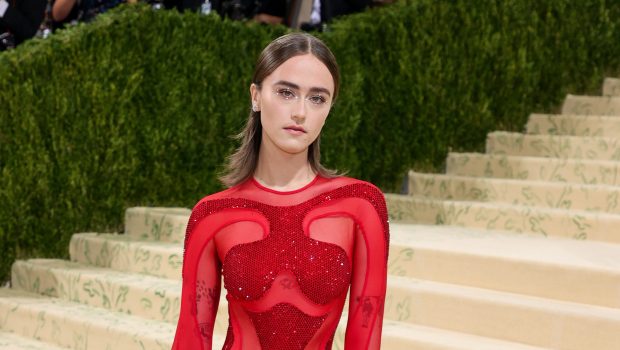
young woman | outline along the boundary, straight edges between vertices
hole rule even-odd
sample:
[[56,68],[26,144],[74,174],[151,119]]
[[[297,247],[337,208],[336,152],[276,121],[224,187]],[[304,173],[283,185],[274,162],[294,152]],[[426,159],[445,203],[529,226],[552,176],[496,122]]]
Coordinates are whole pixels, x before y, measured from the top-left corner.
[[338,175],[320,164],[319,142],[321,130],[338,93],[339,73],[334,56],[321,40],[307,34],[293,33],[276,39],[266,47],[259,57],[250,89],[252,108],[246,127],[241,134],[242,145],[230,158],[228,172],[222,179],[229,189],[203,198],[193,209],[186,232],[181,309],[173,349],[211,349],[214,323],[220,298],[221,277],[224,283],[228,304],[229,324],[224,349],[323,350],[330,348],[350,288],[345,350],[380,349],[383,309],[386,285],[389,232],[385,201],[381,192],[370,183]]

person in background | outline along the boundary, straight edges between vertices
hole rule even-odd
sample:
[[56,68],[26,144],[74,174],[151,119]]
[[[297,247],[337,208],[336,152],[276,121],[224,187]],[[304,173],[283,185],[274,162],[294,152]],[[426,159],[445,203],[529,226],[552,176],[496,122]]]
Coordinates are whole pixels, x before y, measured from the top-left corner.
[[253,19],[261,23],[270,24],[282,24],[289,25],[287,19],[287,15],[289,11],[286,0],[264,0],[259,3],[256,10],[256,14]]
[[310,22],[304,23],[301,24],[301,29],[306,31],[317,30],[321,29],[322,24],[328,23],[339,16],[363,11],[374,2],[371,0],[313,0],[312,10],[310,18]]
[[269,24],[283,24],[289,26],[293,25],[292,20],[295,11],[301,9],[300,3],[304,1],[312,1],[312,10],[309,23],[302,23],[301,29],[307,31],[316,30],[320,30],[323,24],[328,23],[333,19],[339,16],[363,11],[373,3],[373,0],[294,0],[290,1],[284,0],[264,0],[259,2],[257,13],[253,19],[259,22]]
[[200,7],[204,0],[163,0],[164,8],[169,9],[175,9],[180,12],[189,11],[197,11]]
[[43,20],[47,3],[47,0],[0,0],[0,42],[0,51],[21,43],[26,40],[35,36],[39,27]]
[[53,28],[56,29],[61,27],[68,23],[79,21],[88,21],[94,18],[97,14],[102,13],[125,2],[133,3],[137,1],[135,0],[126,1],[128,0],[55,0],[52,6],[52,14]]

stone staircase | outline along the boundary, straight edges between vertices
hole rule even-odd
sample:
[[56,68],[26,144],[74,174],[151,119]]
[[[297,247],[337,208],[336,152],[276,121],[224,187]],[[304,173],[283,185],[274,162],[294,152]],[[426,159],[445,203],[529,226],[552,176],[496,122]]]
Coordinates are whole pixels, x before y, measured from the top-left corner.
[[[386,194],[391,220],[391,245],[383,340],[383,349],[484,350],[523,349],[620,350],[620,158],[620,79],[605,79],[603,97],[567,96],[561,115],[531,114],[525,134],[498,132],[488,134],[486,154],[449,153],[446,174],[409,173],[409,195]],[[73,236],[70,245],[70,261],[43,259],[16,261],[12,269],[12,288],[0,289],[0,349],[170,349],[179,310],[182,241],[190,210],[175,208],[131,208],[126,211],[124,234],[79,233]],[[214,349],[221,348],[227,327],[226,300],[222,297],[215,328]],[[334,349],[342,349],[346,319],[345,312],[335,339]]]

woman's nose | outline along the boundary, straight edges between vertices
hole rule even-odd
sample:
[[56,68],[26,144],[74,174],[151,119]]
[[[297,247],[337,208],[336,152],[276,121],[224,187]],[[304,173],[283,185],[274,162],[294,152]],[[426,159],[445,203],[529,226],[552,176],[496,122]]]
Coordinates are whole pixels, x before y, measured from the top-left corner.
[[295,106],[292,112],[291,118],[297,123],[303,123],[306,117],[306,100],[304,99],[297,99],[299,100],[295,101]]

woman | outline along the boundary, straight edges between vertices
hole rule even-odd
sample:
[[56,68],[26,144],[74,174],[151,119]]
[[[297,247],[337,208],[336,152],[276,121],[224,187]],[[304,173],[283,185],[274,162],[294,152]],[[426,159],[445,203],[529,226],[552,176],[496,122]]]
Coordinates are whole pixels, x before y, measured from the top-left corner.
[[250,89],[252,108],[246,127],[241,134],[242,144],[230,159],[227,173],[222,179],[229,189],[203,198],[193,209],[186,232],[181,309],[173,349],[211,349],[214,322],[219,302],[221,276],[227,292],[229,323],[224,349],[330,349],[349,287],[350,291],[345,349],[379,349],[387,272],[388,234],[387,212],[383,195],[376,187],[366,182],[338,175],[320,164],[319,142],[320,132],[338,92],[339,74],[335,59],[327,47],[318,39],[308,34],[294,33],[273,40],[260,55]]

